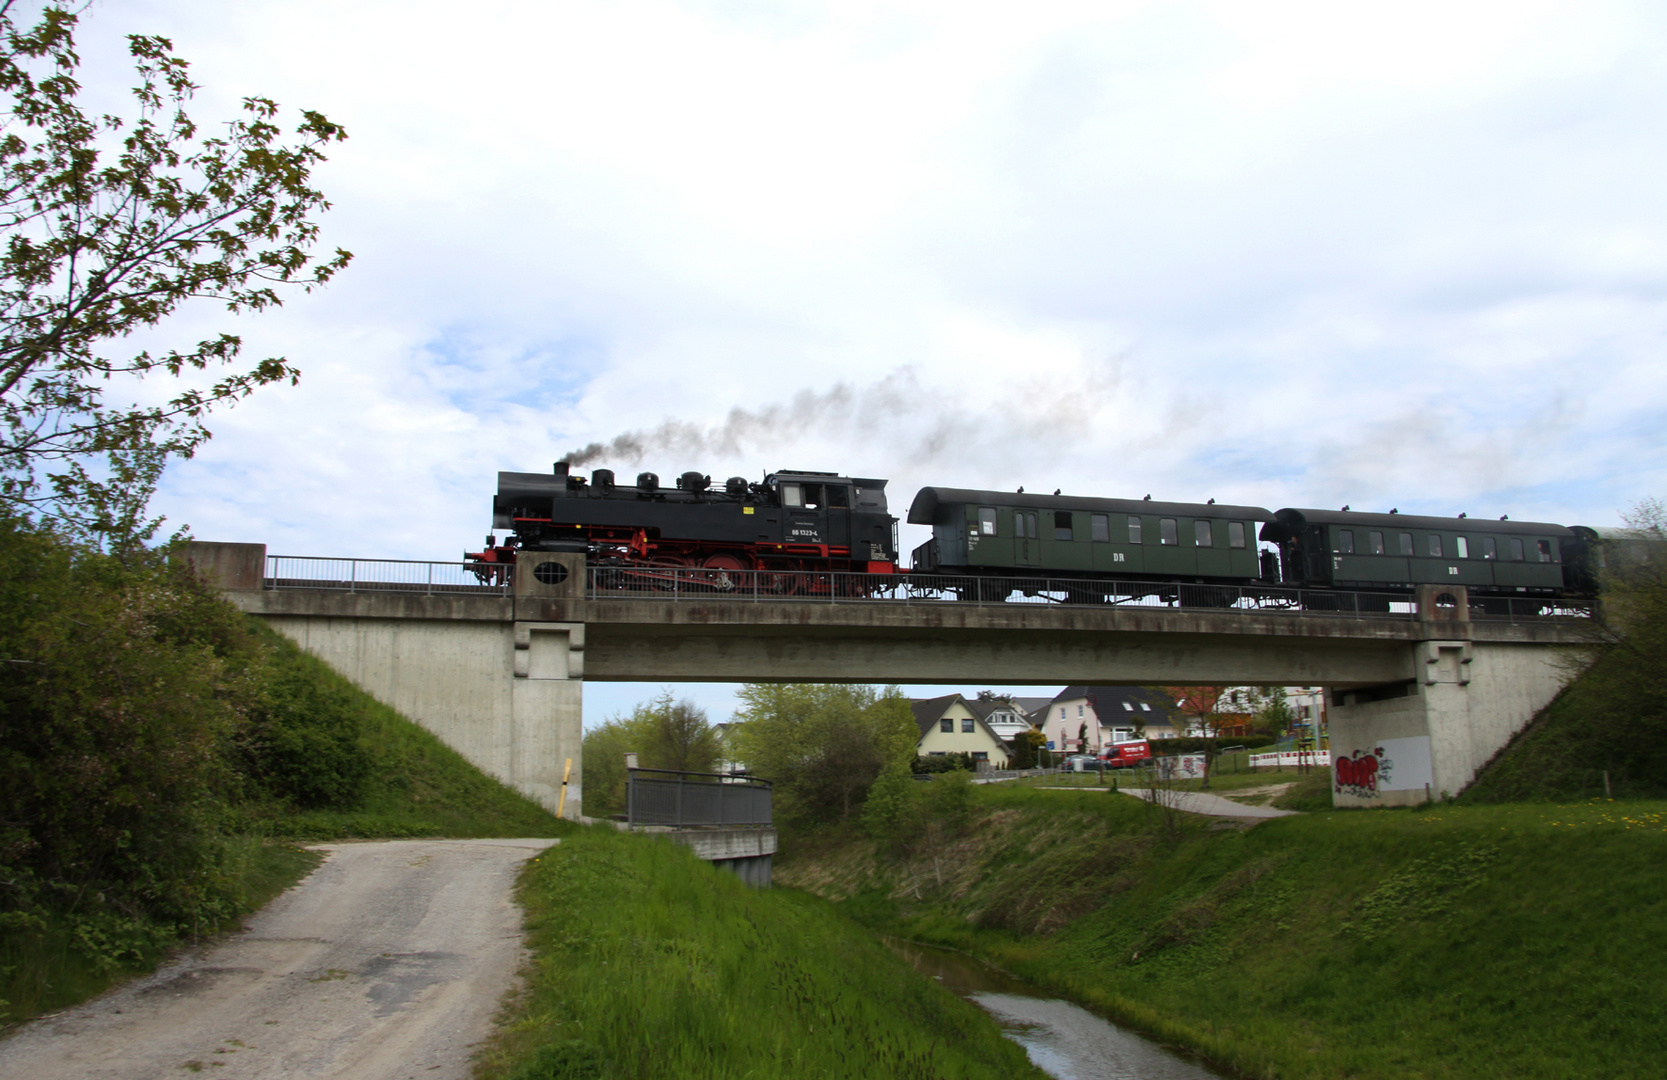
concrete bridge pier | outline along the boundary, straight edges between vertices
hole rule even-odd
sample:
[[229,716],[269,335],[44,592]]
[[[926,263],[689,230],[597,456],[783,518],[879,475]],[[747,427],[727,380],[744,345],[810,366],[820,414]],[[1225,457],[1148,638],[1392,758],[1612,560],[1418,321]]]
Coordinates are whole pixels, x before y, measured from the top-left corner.
[[[577,820],[582,808],[582,699],[585,642],[584,555],[543,553],[516,576],[513,596],[379,591],[375,582],[358,583],[353,591],[265,588],[265,545],[200,543],[192,544],[186,558],[243,610],[256,615],[377,699],[426,729],[477,767],[554,811]],[[561,796],[563,771],[569,758],[572,766],[564,804]]]
[[1476,641],[1470,620],[1467,590],[1458,586],[1424,586],[1419,589],[1420,638],[1411,645],[1411,678],[1381,685],[1328,690],[1334,805],[1341,807],[1415,805],[1460,793],[1484,765],[1555,698],[1571,674],[1576,647],[1550,648],[1539,642]]

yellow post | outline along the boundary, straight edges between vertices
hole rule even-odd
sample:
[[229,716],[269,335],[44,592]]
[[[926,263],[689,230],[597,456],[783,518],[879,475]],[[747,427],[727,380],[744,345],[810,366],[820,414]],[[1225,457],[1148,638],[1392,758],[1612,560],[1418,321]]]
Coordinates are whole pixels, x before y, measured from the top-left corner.
[[558,801],[558,809],[557,816],[562,818],[564,810],[567,788],[570,778],[571,773],[572,759],[568,757],[565,761],[561,790]]

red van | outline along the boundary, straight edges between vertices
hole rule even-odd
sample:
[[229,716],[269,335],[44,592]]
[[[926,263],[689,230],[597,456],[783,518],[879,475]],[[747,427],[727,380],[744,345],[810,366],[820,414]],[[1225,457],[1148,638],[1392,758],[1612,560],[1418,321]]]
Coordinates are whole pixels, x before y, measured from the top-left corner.
[[1114,744],[1103,751],[1101,759],[1107,767],[1114,768],[1135,765],[1152,757],[1149,742],[1142,740]]

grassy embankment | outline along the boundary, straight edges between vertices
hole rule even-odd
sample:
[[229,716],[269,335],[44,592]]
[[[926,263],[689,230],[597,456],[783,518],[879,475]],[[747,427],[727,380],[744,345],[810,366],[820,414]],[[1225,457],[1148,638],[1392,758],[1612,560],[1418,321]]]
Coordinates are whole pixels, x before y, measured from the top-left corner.
[[352,838],[560,836],[574,827],[513,789],[483,773],[438,738],[351,684],[322,662],[261,625],[258,631],[285,663],[353,711],[359,743],[369,757],[369,766],[350,806],[298,810],[270,800],[246,806],[238,812],[234,823],[245,830],[273,837],[312,840]]
[[14,1022],[59,1009],[98,994],[126,978],[153,970],[172,947],[236,927],[244,915],[262,906],[315,868],[322,856],[295,846],[295,841],[413,837],[560,836],[576,828],[484,774],[432,735],[364,693],[316,659],[262,627],[256,627],[278,665],[351,722],[369,766],[349,805],[298,810],[275,798],[232,798],[222,812],[215,887],[231,897],[230,915],[210,925],[160,925],[137,918],[72,919],[49,910],[37,922],[18,919],[0,925],[0,1021]]
[[1208,820],[1184,815],[1178,843],[1162,841],[1161,810],[1120,795],[995,785],[976,790],[968,826],[934,847],[904,848],[843,833],[810,837],[778,866],[777,880],[815,890],[872,928],[963,949],[1121,1020],[1256,1077],[1657,1077],[1667,1056],[1667,1014],[1658,994],[1667,962],[1667,802],[1439,806],[1408,811],[1332,811],[1270,821],[1247,831],[1210,829]]
[[483,1075],[528,1080],[630,1077],[696,1079],[709,1077],[886,1078],[1010,1078],[1042,1076],[982,1012],[929,980],[822,900],[793,890],[751,890],[732,875],[698,862],[684,847],[598,827],[584,830],[529,864],[520,881],[534,959],[527,985],[483,1059]]

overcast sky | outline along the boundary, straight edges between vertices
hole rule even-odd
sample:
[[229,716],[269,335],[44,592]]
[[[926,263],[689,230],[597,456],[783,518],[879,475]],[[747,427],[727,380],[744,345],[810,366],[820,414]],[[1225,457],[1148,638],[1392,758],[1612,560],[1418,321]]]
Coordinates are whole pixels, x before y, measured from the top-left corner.
[[[94,91],[124,87],[122,33],[165,33],[200,81],[199,120],[227,118],[246,93],[325,112],[351,134],[316,177],[333,201],[324,237],[357,257],[329,289],[254,319],[199,311],[173,332],[236,328],[252,356],[284,354],[304,371],[298,388],[268,390],[214,420],[214,442],[168,475],[156,507],[200,538],[265,542],[271,552],[453,559],[485,534],[497,469],[541,470],[573,448],[641,432],[647,455],[607,462],[618,470],[758,475],[784,466],[889,478],[894,509],[924,483],[1282,506],[1316,506],[1609,524],[1641,497],[1667,494],[1667,367],[1659,358],[1667,323],[1667,6],[1645,3],[1094,3],[489,2],[102,2],[83,16],[83,50]],[[587,721],[642,689],[588,686]],[[722,688],[695,695],[726,715]]]

